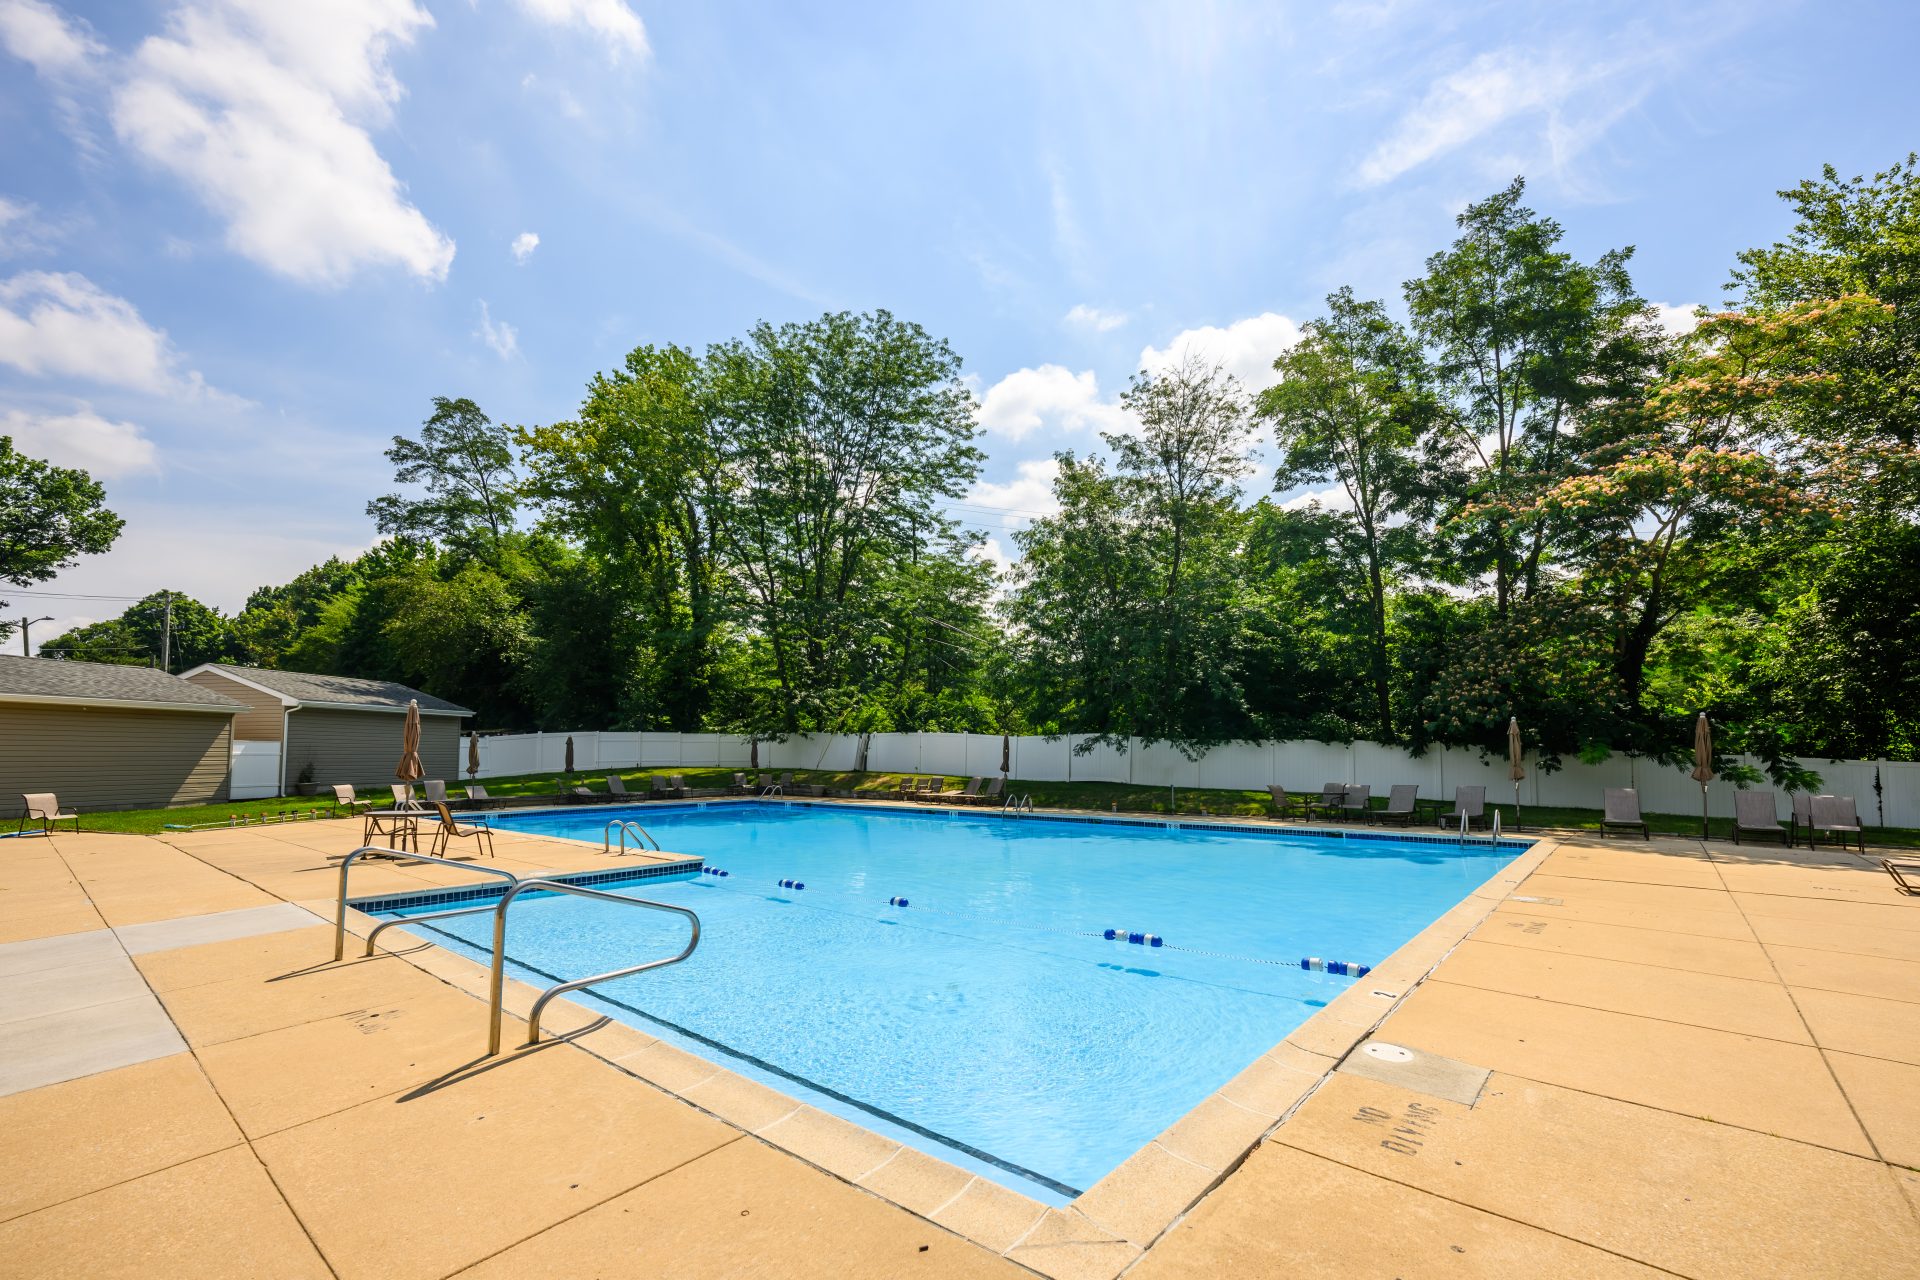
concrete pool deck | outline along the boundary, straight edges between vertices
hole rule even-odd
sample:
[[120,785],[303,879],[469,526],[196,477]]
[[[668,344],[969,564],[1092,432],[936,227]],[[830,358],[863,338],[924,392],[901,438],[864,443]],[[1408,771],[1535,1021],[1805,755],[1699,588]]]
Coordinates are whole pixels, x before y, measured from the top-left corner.
[[[0,842],[0,1115],[12,1157],[0,1195],[0,1274],[399,1277],[554,1275],[1585,1275],[1916,1274],[1920,1241],[1920,900],[1903,899],[1879,868],[1852,855],[1682,841],[1547,841],[1466,901],[1066,1210],[1049,1209],[575,1007],[549,1014],[549,1043],[487,1061],[471,962],[389,933],[397,953],[331,964],[330,898],[358,825],[340,821],[143,837],[83,834]],[[499,865],[516,873],[609,866],[577,843],[502,833]],[[445,867],[381,863],[355,867],[356,898],[472,881]]]

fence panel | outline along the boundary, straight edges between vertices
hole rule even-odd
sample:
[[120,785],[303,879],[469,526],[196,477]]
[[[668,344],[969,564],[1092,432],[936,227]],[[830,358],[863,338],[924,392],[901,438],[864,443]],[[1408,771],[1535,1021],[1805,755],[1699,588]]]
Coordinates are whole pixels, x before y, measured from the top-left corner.
[[236,740],[232,744],[229,784],[229,798],[235,800],[276,797],[281,794],[281,743],[277,741]]
[[1193,785],[1204,788],[1252,790],[1261,791],[1273,781],[1273,750],[1270,744],[1254,742],[1235,742],[1221,745],[1203,755],[1196,765],[1197,780]]

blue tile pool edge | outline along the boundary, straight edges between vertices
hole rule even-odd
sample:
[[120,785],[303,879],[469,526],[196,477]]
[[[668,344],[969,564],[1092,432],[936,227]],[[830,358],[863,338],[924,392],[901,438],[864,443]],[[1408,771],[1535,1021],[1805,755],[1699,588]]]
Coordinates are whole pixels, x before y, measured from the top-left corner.
[[[427,906],[460,904],[501,897],[511,886],[500,880],[454,889],[430,889],[347,900],[349,907],[367,914],[408,910]],[[699,872],[704,860],[697,856],[664,863],[632,864],[617,868],[519,877],[522,881],[533,879],[549,880],[586,887],[618,882],[691,876]]]

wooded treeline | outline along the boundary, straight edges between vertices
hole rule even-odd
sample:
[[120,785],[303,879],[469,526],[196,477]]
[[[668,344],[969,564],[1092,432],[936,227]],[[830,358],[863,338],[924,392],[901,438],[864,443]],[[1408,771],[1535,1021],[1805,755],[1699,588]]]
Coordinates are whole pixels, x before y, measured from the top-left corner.
[[[1018,561],[999,581],[954,508],[981,471],[975,404],[948,344],[886,311],[770,326],[703,351],[646,345],[592,380],[573,420],[510,429],[466,399],[438,399],[421,432],[388,451],[399,487],[367,508],[386,540],[352,563],[333,560],[255,594],[234,618],[175,599],[173,667],[214,659],[400,679],[476,708],[483,728],[645,728],[763,732],[917,729],[1091,733],[1199,745],[1228,739],[1301,737],[1501,748],[1510,714],[1548,757],[1628,751],[1671,759],[1689,746],[1696,711],[1714,716],[1724,751],[1914,759],[1920,732],[1920,167],[1911,159],[1871,178],[1818,177],[1784,193],[1797,222],[1784,241],[1737,256],[1726,306],[1679,334],[1635,289],[1626,247],[1582,262],[1516,183],[1460,213],[1456,235],[1393,300],[1334,293],[1258,395],[1198,358],[1136,378],[1122,399],[1133,425],[1093,451],[1058,454],[1057,511],[1016,533]],[[146,661],[157,612],[142,607],[48,643],[76,657]],[[1263,437],[1280,450],[1278,475],[1252,474],[1252,447]],[[1325,500],[1281,503],[1276,495],[1305,485]]]

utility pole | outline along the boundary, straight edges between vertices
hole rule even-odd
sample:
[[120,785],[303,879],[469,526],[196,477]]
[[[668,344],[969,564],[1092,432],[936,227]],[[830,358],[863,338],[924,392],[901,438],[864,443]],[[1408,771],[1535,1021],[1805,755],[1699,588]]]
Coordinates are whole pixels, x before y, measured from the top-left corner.
[[172,610],[171,591],[163,591],[164,610],[161,655],[161,669],[170,673],[170,653]]
[[35,619],[30,619],[23,616],[21,623],[22,638],[23,642],[22,657],[32,657],[32,650],[30,640],[30,627],[40,622],[53,621],[52,616],[45,616]]

